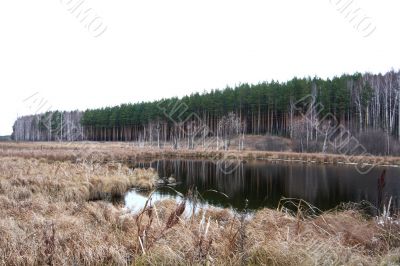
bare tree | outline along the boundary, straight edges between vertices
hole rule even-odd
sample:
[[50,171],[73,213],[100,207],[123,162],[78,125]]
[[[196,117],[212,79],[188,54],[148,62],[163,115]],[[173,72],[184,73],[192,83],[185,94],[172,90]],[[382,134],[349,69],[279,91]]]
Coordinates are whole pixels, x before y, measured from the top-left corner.
[[243,136],[244,128],[243,124],[240,120],[240,118],[234,113],[232,112],[227,115],[222,117],[218,122],[218,126],[217,139],[218,137],[222,139],[223,147],[224,150],[228,150],[231,144],[231,140],[235,137],[239,137]]

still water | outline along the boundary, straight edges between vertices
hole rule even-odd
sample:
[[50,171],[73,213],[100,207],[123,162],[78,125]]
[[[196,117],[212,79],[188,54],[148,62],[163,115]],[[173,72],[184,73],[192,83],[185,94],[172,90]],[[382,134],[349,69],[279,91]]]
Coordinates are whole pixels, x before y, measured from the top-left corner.
[[[161,186],[154,195],[153,200],[168,198],[179,199],[181,198],[175,190],[185,195],[190,188],[197,188],[201,196],[202,204],[220,207],[228,207],[240,211],[245,209],[250,211],[266,207],[271,208],[276,208],[283,197],[290,198],[302,199],[322,210],[328,210],[337,206],[341,203],[367,201],[376,206],[378,199],[378,179],[385,168],[377,167],[367,174],[359,174],[354,166],[348,165],[337,166],[294,163],[252,162],[240,163],[234,171],[227,173],[215,162],[204,160],[159,160],[148,163],[138,163],[135,167],[151,167],[157,170],[160,177],[168,177],[173,176],[178,183],[172,189]],[[383,191],[383,199],[388,200],[392,195],[392,205],[397,208],[400,206],[400,168],[386,168],[385,185]],[[139,201],[145,201],[147,194],[131,190],[125,197],[125,202],[128,207],[137,206]]]

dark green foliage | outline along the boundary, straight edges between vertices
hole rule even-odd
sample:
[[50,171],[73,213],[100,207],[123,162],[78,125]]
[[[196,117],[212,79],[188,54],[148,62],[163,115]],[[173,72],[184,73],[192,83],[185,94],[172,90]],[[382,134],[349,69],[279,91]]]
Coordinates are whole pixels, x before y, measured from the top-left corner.
[[[317,142],[316,149],[320,149],[320,142],[326,134],[311,128],[315,121],[333,123],[333,119],[345,127],[341,132],[348,130],[354,133],[366,133],[379,130],[386,133],[387,148],[391,142],[389,135],[400,138],[400,72],[391,71],[383,75],[363,74],[344,75],[330,79],[312,78],[295,78],[286,82],[273,81],[256,84],[241,84],[233,88],[228,87],[224,89],[201,93],[196,93],[180,98],[169,98],[150,102],[128,103],[118,106],[87,110],[79,113],[69,114],[69,119],[81,134],[78,138],[70,136],[74,129],[68,128],[63,118],[68,112],[49,112],[38,116],[21,119],[15,125],[17,139],[34,140],[79,139],[101,141],[133,141],[157,143],[189,139],[204,126],[208,128],[205,136],[199,138],[216,135],[219,128],[218,122],[231,113],[235,114],[243,124],[244,133],[259,135],[266,134],[297,138],[301,146],[310,146],[312,141]],[[308,110],[309,104],[300,105],[298,101],[306,97],[309,101],[311,95],[315,98],[311,121],[304,117]],[[323,121],[325,117],[329,117],[329,121]]]
[[[221,91],[217,90],[201,94],[197,93],[186,96],[180,99],[176,98],[164,99],[152,102],[144,102],[133,104],[123,104],[117,107],[109,108],[104,108],[85,111],[82,120],[82,125],[100,127],[132,125],[144,125],[151,121],[160,119],[165,121],[166,117],[162,109],[164,108],[168,111],[172,111],[175,104],[178,103],[187,105],[187,110],[180,119],[185,120],[190,113],[194,112],[200,115],[205,112],[215,115],[221,116],[233,111],[234,112],[241,110],[245,113],[256,112],[259,106],[265,107],[270,106],[282,112],[287,111],[290,96],[300,98],[310,92],[312,79],[302,79],[297,82],[302,84],[294,87],[293,84],[294,80],[285,84],[280,84],[275,82],[253,85],[243,84],[235,88],[227,88]],[[173,120],[178,120],[178,115],[181,112],[172,113]],[[183,110],[182,107],[179,111]]]
[[[124,104],[111,108],[104,108],[85,111],[81,122],[83,126],[104,127],[108,128],[126,126],[146,126],[149,122],[162,120],[166,122],[184,120],[193,112],[202,117],[205,113],[219,117],[232,112],[240,113],[250,121],[252,116],[256,116],[259,112],[265,115],[266,110],[271,110],[273,118],[276,122],[273,128],[277,131],[284,131],[278,120],[287,114],[290,107],[290,101],[296,101],[311,93],[313,83],[317,88],[317,101],[325,107],[320,114],[321,115],[331,112],[339,117],[349,111],[351,104],[351,91],[348,84],[349,80],[358,81],[361,77],[360,73],[354,75],[345,75],[326,80],[315,78],[296,78],[284,83],[279,83],[274,81],[261,83],[254,85],[242,84],[234,88],[228,87],[222,90],[213,90],[208,93],[195,93],[180,99],[176,98],[164,99],[152,102],[144,102],[132,104]],[[371,98],[370,87],[366,86],[362,91],[363,104],[368,104]],[[180,116],[183,110],[182,106],[177,112],[173,112],[173,108],[178,102],[187,106],[187,111]],[[249,133],[255,130],[248,128]],[[163,111],[167,109],[167,115]]]

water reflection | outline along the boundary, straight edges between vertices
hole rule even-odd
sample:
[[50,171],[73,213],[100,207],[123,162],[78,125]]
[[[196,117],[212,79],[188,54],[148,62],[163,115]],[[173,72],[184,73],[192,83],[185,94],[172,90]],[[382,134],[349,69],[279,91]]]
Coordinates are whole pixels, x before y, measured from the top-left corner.
[[[161,177],[168,177],[173,175],[179,183],[174,189],[184,194],[191,188],[196,187],[204,200],[205,204],[224,207],[232,207],[237,210],[243,210],[248,199],[248,209],[253,210],[265,207],[276,208],[282,197],[304,199],[322,210],[327,210],[335,207],[342,202],[360,202],[364,200],[376,205],[378,195],[377,184],[382,168],[375,168],[370,173],[362,175],[357,172],[354,166],[312,165],[308,164],[259,162],[243,163],[233,173],[225,174],[218,168],[214,162],[203,160],[160,160],[150,163],[141,163],[134,166],[139,167],[152,167],[156,169]],[[399,198],[400,190],[400,170],[396,168],[387,168],[386,185],[384,191],[384,199],[393,196],[392,202],[396,207],[400,206]],[[176,198],[175,193],[168,189],[160,189],[155,196],[161,198]],[[216,190],[226,194],[228,199],[223,194],[211,190]]]
[[[148,201],[147,206],[149,206],[158,201],[166,200],[168,199],[173,200],[179,204],[183,201],[183,194],[177,193],[165,186],[166,187],[160,187],[155,191],[151,193],[147,191],[142,191],[134,189],[128,192],[125,196],[124,200],[126,208],[135,213],[143,210],[146,205],[147,200]],[[205,201],[197,201],[199,202],[188,201],[186,204],[185,210],[183,214],[184,217],[190,217],[193,213],[197,213],[201,209],[207,209],[210,205]]]

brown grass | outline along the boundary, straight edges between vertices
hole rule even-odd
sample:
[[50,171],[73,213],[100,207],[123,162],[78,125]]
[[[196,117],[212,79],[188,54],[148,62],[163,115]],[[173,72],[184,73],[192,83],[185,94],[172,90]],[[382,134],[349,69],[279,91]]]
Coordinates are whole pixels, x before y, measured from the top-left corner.
[[121,162],[134,161],[150,161],[156,159],[209,159],[214,160],[227,159],[250,160],[287,161],[314,164],[356,164],[363,163],[378,166],[400,166],[400,157],[360,156],[347,156],[334,154],[310,153],[280,152],[257,151],[253,150],[237,151],[232,150],[228,151],[220,151],[198,148],[194,150],[188,150],[184,149],[177,151],[170,148],[159,149],[153,146],[139,147],[134,144],[125,142],[109,142],[105,143],[95,142],[75,142],[67,143],[45,142],[23,142],[19,143],[11,142],[0,142],[0,156],[30,158],[40,158],[53,161],[64,161],[94,163],[103,163],[115,161]]
[[28,159],[9,157],[0,157],[0,264],[23,265],[103,264],[166,265],[208,264],[221,265],[306,265],[314,264],[359,265],[395,264],[400,262],[399,250],[400,228],[395,222],[380,226],[372,219],[367,219],[355,210],[325,212],[320,216],[292,215],[280,210],[263,209],[248,217],[225,210],[209,208],[201,210],[193,217],[184,217],[185,203],[177,204],[170,200],[148,205],[140,214],[132,214],[121,206],[112,204],[106,199],[123,195],[129,187],[138,185],[151,189],[157,173],[153,170],[131,170],[119,163],[53,162],[42,159]]

